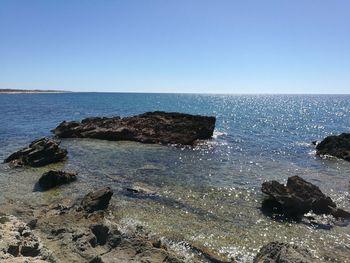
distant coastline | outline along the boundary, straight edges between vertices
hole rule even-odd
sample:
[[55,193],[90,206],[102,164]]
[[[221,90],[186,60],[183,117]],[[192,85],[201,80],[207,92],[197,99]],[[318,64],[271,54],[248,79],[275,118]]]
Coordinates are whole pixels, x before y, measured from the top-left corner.
[[0,94],[17,94],[24,93],[28,94],[37,93],[66,93],[71,91],[54,90],[31,90],[13,89],[0,89]]

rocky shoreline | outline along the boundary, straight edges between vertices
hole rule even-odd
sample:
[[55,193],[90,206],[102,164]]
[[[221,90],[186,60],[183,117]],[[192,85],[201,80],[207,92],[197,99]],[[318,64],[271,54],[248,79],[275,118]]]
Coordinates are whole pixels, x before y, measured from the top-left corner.
[[[46,263],[51,262],[74,262],[103,263],[126,262],[154,262],[177,263],[192,262],[197,263],[204,262],[223,263],[234,262],[236,260],[218,256],[207,250],[188,244],[191,257],[173,249],[167,240],[152,234],[143,225],[137,225],[130,229],[125,230],[111,212],[116,209],[114,201],[111,197],[113,193],[110,188],[106,187],[91,192],[78,200],[64,199],[40,208],[34,208],[16,209],[19,214],[16,216],[0,214],[0,260],[5,263],[18,262]],[[320,261],[308,250],[302,247],[279,242],[271,242],[262,247],[254,259],[253,263],[278,262],[294,263],[299,262],[311,263]]]
[[[66,199],[44,207],[30,208],[19,216],[0,214],[0,262],[77,262],[100,263],[125,262],[166,262],[170,263],[191,262],[234,262],[233,259],[217,256],[208,251],[189,244],[192,255],[190,260],[180,253],[174,250],[160,237],[155,236],[145,230],[142,225],[130,231],[122,231],[119,221],[109,213],[115,208],[112,190],[109,186],[89,192],[79,200]],[[63,122],[52,131],[59,138],[90,138],[108,140],[127,140],[146,143],[192,145],[198,140],[211,139],[215,126],[215,117],[197,116],[181,113],[149,112],[134,117],[88,118],[78,122]],[[297,176],[289,177],[286,186],[276,181],[264,182],[261,191],[269,197],[262,204],[263,208],[292,217],[302,217],[310,211],[316,214],[329,215],[341,220],[350,220],[350,213],[338,208],[331,198],[323,194],[318,187]],[[68,151],[60,147],[60,142],[53,139],[43,138],[33,142],[28,146],[14,153],[3,161],[13,167],[26,166],[37,167],[64,161],[67,157]],[[253,263],[278,262],[292,263],[301,262],[321,262],[309,250],[296,245],[278,242],[272,242],[262,247],[254,259]],[[338,136],[330,136],[316,146],[318,155],[332,155],[349,161],[350,134],[342,134]],[[77,173],[57,170],[49,170],[40,177],[38,184],[41,190],[46,191],[56,187],[70,187],[65,185],[74,182],[79,177]],[[136,195],[151,195],[155,193],[142,188],[125,188],[128,193]]]
[[0,245],[0,262],[88,262],[92,263],[101,262],[107,263],[112,262],[184,262],[173,252],[159,246],[156,240],[152,239],[140,230],[128,233],[119,231],[118,226],[111,218],[107,209],[110,201],[111,195],[110,189],[100,189],[87,195],[81,200],[63,200],[59,203],[50,205],[46,208],[27,211],[23,216],[27,223],[13,216],[4,215],[0,216],[0,234],[2,238]]

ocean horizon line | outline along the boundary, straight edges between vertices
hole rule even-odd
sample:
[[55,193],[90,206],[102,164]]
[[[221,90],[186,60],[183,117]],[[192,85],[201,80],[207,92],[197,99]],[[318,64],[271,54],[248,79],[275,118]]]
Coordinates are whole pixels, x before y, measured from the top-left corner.
[[81,91],[59,90],[49,90],[47,89],[43,90],[37,89],[33,90],[7,89],[0,89],[0,94],[48,94],[53,93],[51,94],[68,93],[98,93],[107,94],[111,93],[128,94],[157,94],[180,95],[218,95],[237,96],[244,95],[261,96],[259,95],[268,96],[290,95],[299,96],[312,96],[316,95],[319,96],[323,95],[327,96],[331,96],[335,95],[344,96],[350,95],[350,93],[224,93],[196,92],[158,92],[160,91],[155,92],[129,91]]

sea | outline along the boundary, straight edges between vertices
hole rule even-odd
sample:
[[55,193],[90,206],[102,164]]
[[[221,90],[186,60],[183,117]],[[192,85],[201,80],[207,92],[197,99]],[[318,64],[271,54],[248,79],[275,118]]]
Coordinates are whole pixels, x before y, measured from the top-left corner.
[[[114,191],[115,212],[121,225],[128,226],[142,225],[148,231],[161,237],[176,250],[184,254],[191,261],[191,245],[240,262],[251,262],[261,246],[271,241],[288,242],[306,247],[316,256],[328,262],[350,262],[350,225],[327,217],[298,221],[272,216],[262,209],[261,204],[265,197],[261,191],[261,184],[268,179],[286,183],[288,177],[297,175],[316,185],[336,202],[338,207],[350,211],[350,162],[329,157],[316,157],[313,141],[320,141],[326,136],[350,131],[350,95],[245,95],[118,93],[47,93],[43,94],[0,94],[0,161],[37,138],[53,136],[51,130],[64,120],[78,120],[93,116],[130,116],[155,110],[215,116],[216,124],[214,135],[211,140],[200,141],[194,146],[144,144],[124,141],[115,142],[89,139],[62,139],[60,144],[68,150],[68,160],[40,168],[9,168],[7,164],[0,163],[0,211],[6,211],[10,205],[20,207],[32,206],[37,207],[64,198],[79,198],[98,187],[111,186]],[[49,169],[61,169],[78,172],[78,180],[71,184],[45,192],[36,191],[34,186],[41,174]],[[136,186],[148,189],[151,194],[138,196],[127,194],[126,188]]]

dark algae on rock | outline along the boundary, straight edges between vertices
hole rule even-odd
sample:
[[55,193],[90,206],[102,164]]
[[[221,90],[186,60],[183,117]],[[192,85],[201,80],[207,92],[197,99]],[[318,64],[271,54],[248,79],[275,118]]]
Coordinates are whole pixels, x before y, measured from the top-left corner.
[[346,161],[350,161],[350,133],[343,133],[337,136],[329,136],[327,137],[316,146],[317,155],[329,155],[346,160]]
[[10,163],[10,165],[15,167],[18,166],[27,166],[38,167],[53,163],[59,162],[65,159],[67,155],[67,150],[59,147],[59,142],[55,140],[47,138],[42,138],[32,142],[29,146],[22,149],[12,154],[7,158],[5,159],[4,163]]
[[331,198],[322,193],[322,191],[316,186],[306,181],[298,176],[293,176],[288,178],[287,184],[286,186],[276,181],[270,181],[262,183],[262,192],[268,195],[272,202],[265,203],[284,212],[286,215],[293,216],[302,216],[312,210],[316,214],[330,214],[337,218],[350,218],[350,213],[336,207],[336,205]]
[[116,141],[123,140],[135,141],[143,143],[178,144],[189,145],[193,144],[196,140],[205,139],[211,139],[215,126],[216,118],[212,117],[186,114],[182,113],[157,111],[155,112],[148,112],[136,116],[123,118],[117,117],[99,117],[87,118],[79,122],[74,121],[68,122],[65,121],[58,125],[53,131],[56,136],[62,138],[91,138]]

